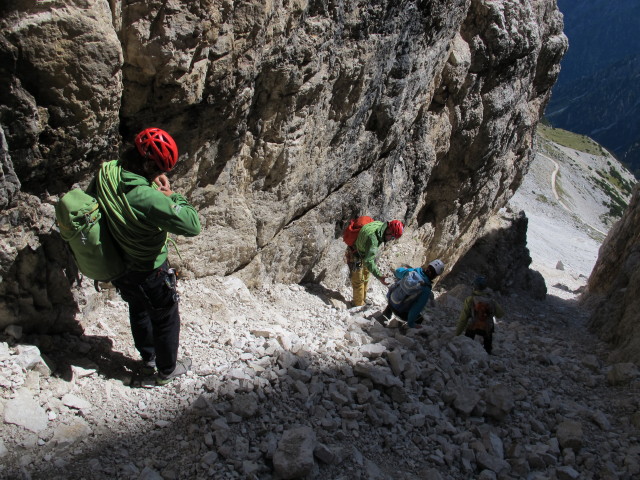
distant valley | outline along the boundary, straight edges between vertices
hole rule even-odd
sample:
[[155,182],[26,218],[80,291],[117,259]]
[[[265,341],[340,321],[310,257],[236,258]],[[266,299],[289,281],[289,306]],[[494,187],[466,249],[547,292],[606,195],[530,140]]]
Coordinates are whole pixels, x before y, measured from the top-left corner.
[[533,261],[531,267],[542,274],[545,279],[549,293],[556,296],[566,296],[566,292],[572,292],[584,287],[598,256],[599,249],[612,225],[617,222],[628,205],[635,180],[632,174],[600,145],[588,137],[564,130],[539,124],[536,140],[536,155],[521,186],[509,202],[509,207],[516,211],[523,210],[528,217],[527,245]]
[[640,22],[640,3],[635,0],[620,0],[613,2],[602,0],[587,0],[580,2],[569,0],[559,0],[558,5],[564,16],[565,33],[569,39],[569,49],[561,64],[561,72],[546,111],[546,117],[554,126],[588,135],[610,151],[638,177],[640,173],[640,124],[636,121],[640,113],[640,84],[637,80],[640,76],[640,37],[635,33]]

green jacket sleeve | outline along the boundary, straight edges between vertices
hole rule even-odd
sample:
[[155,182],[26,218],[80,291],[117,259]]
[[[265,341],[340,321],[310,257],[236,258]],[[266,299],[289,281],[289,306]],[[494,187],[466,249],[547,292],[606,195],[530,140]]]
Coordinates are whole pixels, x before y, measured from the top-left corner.
[[375,261],[378,248],[378,244],[373,242],[371,238],[368,238],[366,242],[366,247],[365,252],[362,259],[365,267],[377,278],[382,276],[381,272],[377,266]]
[[466,328],[469,319],[471,315],[472,301],[472,296],[466,298],[464,304],[464,305],[458,321],[456,327],[455,335],[457,336],[463,333]]
[[163,193],[151,187],[141,186],[135,189],[138,197],[137,201],[131,202],[132,206],[141,211],[145,218],[145,221],[169,233],[191,237],[198,235],[201,230],[201,226],[198,214],[194,207],[188,203],[186,199],[178,193],[174,193],[169,197]]

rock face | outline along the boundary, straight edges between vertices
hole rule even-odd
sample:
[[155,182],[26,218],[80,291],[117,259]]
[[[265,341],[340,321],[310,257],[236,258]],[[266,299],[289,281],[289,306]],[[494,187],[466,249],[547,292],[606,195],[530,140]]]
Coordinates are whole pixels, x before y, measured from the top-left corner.
[[640,332],[637,327],[640,316],[640,300],[638,293],[640,286],[640,185],[636,185],[630,205],[620,221],[611,229],[600,250],[598,260],[588,281],[586,294],[583,301],[593,312],[590,319],[590,327],[604,339],[617,347],[611,356],[613,361],[630,361],[640,364]]
[[545,107],[567,45],[555,0],[337,1],[312,0],[165,2],[124,3],[106,2],[14,2],[2,8],[0,43],[2,90],[0,94],[0,126],[7,141],[2,156],[3,181],[0,185],[3,237],[0,264],[3,319],[58,328],[70,315],[74,300],[69,288],[58,287],[60,278],[73,277],[73,268],[54,227],[51,204],[75,182],[86,183],[101,161],[107,160],[142,127],[154,125],[171,131],[181,150],[181,161],[171,179],[174,189],[186,194],[200,211],[205,232],[194,240],[180,240],[182,271],[197,276],[237,273],[249,286],[271,281],[318,282],[333,290],[341,281],[342,246],[339,237],[346,220],[359,214],[404,220],[408,228],[399,246],[397,261],[421,265],[428,251],[452,264],[474,243],[484,223],[515,192],[530,161],[533,130]]
[[476,275],[484,275],[487,279],[488,285],[491,289],[505,293],[510,292],[523,292],[535,299],[544,300],[547,292],[545,281],[540,273],[529,268],[532,261],[526,246],[528,220],[523,211],[517,214],[505,211],[501,215],[493,217],[486,225],[485,234],[479,238],[469,251],[457,262],[443,283],[444,287],[454,288],[456,283],[463,282],[470,286]]

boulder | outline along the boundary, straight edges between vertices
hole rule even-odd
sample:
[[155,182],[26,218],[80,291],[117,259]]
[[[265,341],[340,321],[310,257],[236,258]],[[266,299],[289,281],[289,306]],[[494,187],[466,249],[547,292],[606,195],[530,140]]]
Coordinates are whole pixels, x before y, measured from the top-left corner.
[[289,479],[302,478],[309,475],[314,465],[314,450],[316,442],[316,437],[314,431],[308,427],[299,427],[284,431],[273,457],[274,470],[279,477],[283,479]]

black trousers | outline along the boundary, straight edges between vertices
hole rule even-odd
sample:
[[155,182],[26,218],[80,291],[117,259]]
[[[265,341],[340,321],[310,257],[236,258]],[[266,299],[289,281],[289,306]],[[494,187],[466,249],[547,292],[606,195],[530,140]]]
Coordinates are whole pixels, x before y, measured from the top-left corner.
[[395,310],[389,303],[383,312],[383,314],[386,318],[391,319],[392,315],[394,314],[400,318],[405,321],[407,321],[409,312],[400,312],[396,310]]
[[135,346],[144,361],[148,361],[155,358],[158,371],[165,374],[171,373],[174,369],[176,364],[179,341],[180,323],[178,304],[179,299],[176,290],[175,275],[165,262],[161,267],[149,272],[130,272],[112,282],[129,306],[129,315],[132,334]]
[[491,354],[492,348],[492,342],[493,330],[489,331],[482,329],[477,329],[471,330],[467,329],[465,333],[467,337],[474,339],[476,335],[481,335],[483,338],[483,345],[487,353]]

